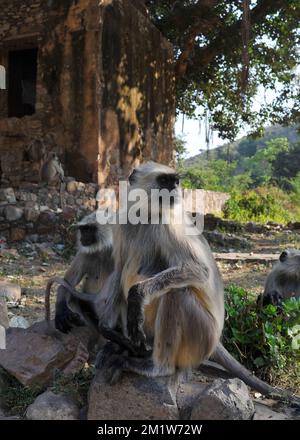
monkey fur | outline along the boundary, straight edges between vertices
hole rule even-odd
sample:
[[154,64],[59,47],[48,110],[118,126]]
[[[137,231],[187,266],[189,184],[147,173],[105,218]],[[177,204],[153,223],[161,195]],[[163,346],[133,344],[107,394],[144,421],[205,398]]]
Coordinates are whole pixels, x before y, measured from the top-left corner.
[[41,175],[42,181],[47,182],[45,183],[51,184],[64,181],[64,171],[61,163],[56,153],[51,153],[49,158],[48,159],[44,164],[41,171]]
[[[82,281],[82,291],[88,294],[95,294],[100,293],[107,279],[114,269],[114,263],[112,253],[112,231],[110,225],[101,225],[97,222],[96,211],[81,220],[77,225],[77,246],[78,250],[70,266],[64,275],[64,279],[68,284],[74,288]],[[82,314],[82,308],[85,303],[79,303],[65,286],[61,282],[57,292],[55,319],[55,327],[62,332],[67,333],[74,326],[83,325]],[[50,305],[49,301],[50,289],[46,290],[45,305],[46,303],[46,321],[50,316]]]
[[51,153],[48,159],[42,167],[41,172],[41,180],[47,184],[53,185],[59,182],[60,184],[60,200],[61,208],[64,208],[65,204],[65,192],[64,171],[62,165],[56,153]]
[[281,253],[279,259],[268,276],[265,283],[264,293],[257,301],[264,306],[270,304],[278,305],[282,301],[292,297],[300,298],[300,251],[292,249],[291,250],[287,250]]

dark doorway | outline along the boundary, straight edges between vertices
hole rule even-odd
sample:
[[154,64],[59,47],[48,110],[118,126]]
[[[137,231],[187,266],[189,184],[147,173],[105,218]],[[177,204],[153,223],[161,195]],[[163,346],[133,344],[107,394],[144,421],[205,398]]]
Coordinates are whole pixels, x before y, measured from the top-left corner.
[[9,52],[8,63],[8,117],[19,117],[35,114],[36,94],[37,62],[38,48],[33,49],[19,50]]

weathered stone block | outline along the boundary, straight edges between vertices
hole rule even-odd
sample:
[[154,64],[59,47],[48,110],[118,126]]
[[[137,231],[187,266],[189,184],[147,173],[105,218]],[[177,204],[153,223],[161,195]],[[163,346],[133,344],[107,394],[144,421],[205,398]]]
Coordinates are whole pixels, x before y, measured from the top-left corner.
[[66,186],[67,192],[72,193],[76,192],[77,190],[77,182],[75,181],[71,181],[67,183],[67,188]]
[[7,188],[3,189],[0,189],[0,201],[2,201],[13,204],[14,203],[16,203],[16,199],[15,194],[13,188]]
[[26,229],[19,227],[15,227],[11,228],[10,236],[10,240],[15,241],[21,241],[25,239],[26,233]]
[[255,413],[253,419],[254,420],[290,420],[290,418],[285,414],[280,412],[276,412],[272,410],[265,405],[257,403],[255,403]]
[[23,215],[23,209],[18,207],[9,205],[9,206],[6,207],[4,211],[6,220],[10,222],[12,222],[21,219]]
[[35,208],[31,208],[29,207],[24,209],[24,214],[26,221],[30,222],[34,222],[38,220],[39,216],[39,210]]
[[47,391],[42,394],[38,396],[34,402],[29,406],[26,412],[26,418],[29,420],[79,420],[79,408],[77,404],[71,397],[55,394],[51,391]]
[[41,322],[31,326],[27,329],[17,328],[11,328],[7,330],[6,341],[6,350],[0,350],[0,366],[22,383],[25,386],[40,385],[44,385],[50,382],[56,369],[63,371],[72,363],[73,369],[67,368],[67,374],[73,374],[81,370],[88,358],[88,352],[86,348],[90,340],[91,336],[87,328],[77,328],[67,335],[60,333],[53,335],[47,335],[45,322]]
[[176,403],[176,396],[178,385],[173,378],[152,378],[131,374],[124,375],[119,383],[112,386],[105,383],[101,372],[99,372],[92,383],[89,392],[89,397],[88,420],[171,420],[178,419],[178,409]]
[[225,380],[221,379],[217,379],[209,386],[205,390],[198,398],[194,405],[191,415],[191,420],[248,420],[252,418],[254,413],[254,406],[247,387],[240,379],[231,379]]

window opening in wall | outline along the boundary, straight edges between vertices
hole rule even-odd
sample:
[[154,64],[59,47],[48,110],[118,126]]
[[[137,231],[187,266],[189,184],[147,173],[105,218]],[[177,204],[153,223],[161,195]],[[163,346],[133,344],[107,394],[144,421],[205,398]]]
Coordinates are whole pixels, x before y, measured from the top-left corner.
[[22,117],[27,115],[31,115],[35,113],[36,97],[37,64],[38,48],[33,49],[17,50],[9,51],[8,58],[8,117]]

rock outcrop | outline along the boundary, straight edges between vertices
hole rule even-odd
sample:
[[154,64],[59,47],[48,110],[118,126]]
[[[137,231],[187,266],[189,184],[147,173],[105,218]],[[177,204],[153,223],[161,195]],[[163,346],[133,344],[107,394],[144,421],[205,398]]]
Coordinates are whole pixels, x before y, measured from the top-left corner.
[[26,329],[18,328],[11,328],[7,330],[6,339],[6,350],[0,350],[0,366],[25,386],[30,386],[37,385],[42,386],[48,384],[57,370],[70,374],[80,371],[88,359],[89,355],[87,347],[91,336],[89,332],[86,328],[78,328],[66,335],[58,332],[54,335],[48,335],[45,326],[45,322],[40,322]]

